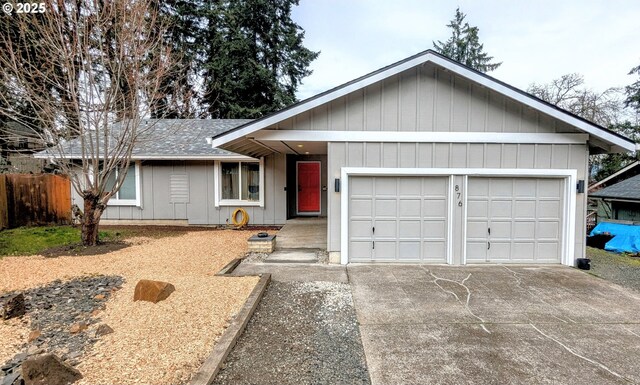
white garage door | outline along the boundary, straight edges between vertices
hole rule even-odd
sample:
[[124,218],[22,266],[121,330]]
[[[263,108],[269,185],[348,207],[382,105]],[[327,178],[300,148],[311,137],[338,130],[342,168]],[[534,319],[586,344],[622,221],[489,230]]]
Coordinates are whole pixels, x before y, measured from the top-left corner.
[[561,263],[562,238],[563,196],[564,183],[562,179],[542,178],[501,178],[469,177],[467,188],[467,228],[466,257],[467,263],[499,262],[534,263]]
[[349,260],[353,262],[380,261],[429,262],[446,263],[447,235],[447,211],[448,177],[362,177],[349,177]]

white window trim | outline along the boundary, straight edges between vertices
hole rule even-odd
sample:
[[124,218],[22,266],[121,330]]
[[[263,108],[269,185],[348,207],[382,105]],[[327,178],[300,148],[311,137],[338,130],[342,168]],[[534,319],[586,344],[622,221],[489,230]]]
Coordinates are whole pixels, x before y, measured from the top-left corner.
[[116,195],[112,196],[108,201],[107,206],[134,206],[141,207],[141,168],[140,161],[134,161],[135,177],[135,182],[136,199],[119,199],[115,198]]
[[[340,263],[345,265],[349,263],[349,176],[447,176],[451,177],[455,175],[470,176],[527,177],[552,178],[565,178],[564,197],[566,203],[563,211],[566,221],[562,234],[562,247],[561,264],[573,267],[575,259],[576,197],[577,170],[568,169],[503,169],[461,168],[379,168],[357,167],[341,167],[340,224]],[[466,237],[466,201],[463,216],[463,237]],[[451,264],[453,248],[447,246],[447,261]],[[466,242],[464,242],[461,263],[466,264]],[[452,234],[453,221],[449,220],[448,236]],[[449,207],[449,216],[452,212]],[[454,204],[451,199],[450,205]]]
[[[233,158],[222,160],[218,160],[214,161],[214,207],[233,206],[247,206],[264,207],[265,181],[264,170],[264,157],[262,157],[257,160],[249,160],[245,157],[241,158]],[[221,178],[221,162],[253,163],[259,163],[259,201],[250,201],[238,199],[222,199]]]

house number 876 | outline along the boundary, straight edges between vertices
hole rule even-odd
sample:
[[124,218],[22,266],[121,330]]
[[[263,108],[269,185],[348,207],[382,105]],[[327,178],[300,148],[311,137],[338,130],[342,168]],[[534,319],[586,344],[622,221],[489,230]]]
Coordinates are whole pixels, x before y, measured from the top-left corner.
[[455,185],[454,190],[455,188],[455,193],[457,201],[458,201],[457,205],[460,207],[462,207],[462,205],[461,194],[459,185]]

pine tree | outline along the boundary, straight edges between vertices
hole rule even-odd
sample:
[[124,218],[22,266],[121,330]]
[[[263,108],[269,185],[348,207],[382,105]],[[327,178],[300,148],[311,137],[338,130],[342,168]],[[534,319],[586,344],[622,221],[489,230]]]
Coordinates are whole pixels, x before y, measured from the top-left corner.
[[[627,97],[625,101],[625,105],[634,109],[638,113],[640,114],[640,80],[638,80],[626,87],[626,93]],[[635,74],[640,75],[640,65],[630,70],[629,75]]]
[[296,101],[295,93],[302,79],[310,74],[309,65],[319,54],[303,46],[304,30],[291,19],[291,7],[298,4],[298,0],[239,0],[229,1],[219,0],[209,2],[205,11],[207,21],[206,40],[209,45],[204,56],[204,95],[203,102],[207,104],[208,115],[213,118],[256,118],[285,107]]
[[438,52],[456,61],[482,72],[489,72],[498,68],[503,62],[491,63],[493,57],[484,52],[484,46],[479,41],[479,27],[472,27],[465,21],[466,15],[457,8],[454,18],[447,26],[452,29],[452,36],[446,41],[433,42],[434,49]]

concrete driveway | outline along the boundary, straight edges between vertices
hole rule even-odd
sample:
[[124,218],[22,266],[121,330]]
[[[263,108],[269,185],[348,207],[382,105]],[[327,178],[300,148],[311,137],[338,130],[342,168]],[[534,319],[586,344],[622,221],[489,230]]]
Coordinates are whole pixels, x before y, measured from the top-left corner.
[[580,271],[566,267],[525,267],[521,266],[443,267],[392,265],[349,265],[348,271],[372,384],[384,385],[405,384],[620,384],[640,384],[640,295]]

